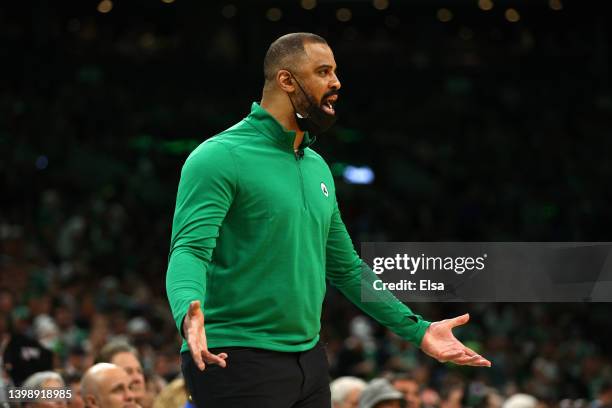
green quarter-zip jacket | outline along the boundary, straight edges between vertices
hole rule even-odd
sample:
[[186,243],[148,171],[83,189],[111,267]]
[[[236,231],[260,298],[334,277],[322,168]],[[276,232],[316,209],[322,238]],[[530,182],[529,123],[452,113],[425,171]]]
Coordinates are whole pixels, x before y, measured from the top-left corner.
[[[402,337],[419,345],[429,324],[388,292],[376,292],[379,302],[361,302],[362,279],[372,282],[377,276],[359,259],[341,218],[335,194],[334,180],[327,164],[310,146],[314,140],[306,133],[298,152],[293,151],[295,132],[286,130],[263,108],[254,102],[250,114],[236,125],[202,143],[189,156],[183,166],[177,196],[166,282],[167,294],[178,330],[182,331],[182,322],[191,301],[200,300],[203,307],[208,347],[243,346],[290,352],[304,351],[313,347],[319,339],[320,321],[327,280],[364,311]],[[189,350],[184,340],[181,351]]]

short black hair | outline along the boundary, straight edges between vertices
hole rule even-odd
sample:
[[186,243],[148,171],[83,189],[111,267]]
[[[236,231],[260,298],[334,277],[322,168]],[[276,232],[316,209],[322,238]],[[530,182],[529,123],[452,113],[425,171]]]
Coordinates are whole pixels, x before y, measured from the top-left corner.
[[73,373],[62,373],[61,375],[63,379],[66,386],[70,386],[72,384],[76,383],[80,383],[83,374],[75,372]]
[[285,68],[294,69],[297,58],[305,54],[304,43],[317,43],[327,45],[327,41],[318,35],[311,33],[301,32],[284,35],[275,40],[270,46],[267,51],[264,60],[264,77],[266,81],[272,81],[279,70]]

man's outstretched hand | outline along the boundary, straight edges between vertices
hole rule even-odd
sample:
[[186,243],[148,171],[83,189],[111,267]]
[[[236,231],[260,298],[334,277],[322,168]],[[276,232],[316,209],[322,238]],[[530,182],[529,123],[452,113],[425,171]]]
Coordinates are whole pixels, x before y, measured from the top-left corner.
[[421,344],[421,348],[425,353],[441,362],[451,362],[460,365],[480,366],[491,367],[491,362],[481,356],[466,346],[456,339],[452,332],[453,328],[464,324],[469,321],[469,314],[466,314],[452,319],[447,319],[437,322],[433,322],[427,330],[424,336]]
[[227,353],[222,353],[215,355],[208,350],[206,337],[204,327],[204,315],[200,307],[200,301],[192,301],[183,321],[183,333],[188,345],[193,359],[199,369],[203,371],[207,364],[217,364],[221,367],[226,367]]

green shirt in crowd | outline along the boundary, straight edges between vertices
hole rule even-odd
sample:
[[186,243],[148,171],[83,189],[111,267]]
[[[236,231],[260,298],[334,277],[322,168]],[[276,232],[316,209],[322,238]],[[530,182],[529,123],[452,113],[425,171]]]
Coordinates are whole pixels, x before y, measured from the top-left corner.
[[[167,293],[177,328],[182,331],[182,322],[191,301],[200,299],[205,315],[205,328],[209,348],[235,346],[253,347],[286,352],[296,352],[311,349],[319,339],[321,315],[327,280],[362,310],[406,340],[419,346],[429,324],[387,291],[376,292],[377,302],[361,302],[362,278],[368,288],[377,276],[359,259],[340,216],[332,174],[322,157],[309,147],[314,140],[306,133],[298,152],[293,151],[295,132],[286,130],[263,108],[253,102],[251,113],[236,125],[199,145],[190,155],[183,166],[177,196],[166,282]],[[189,350],[184,340],[181,352]]]

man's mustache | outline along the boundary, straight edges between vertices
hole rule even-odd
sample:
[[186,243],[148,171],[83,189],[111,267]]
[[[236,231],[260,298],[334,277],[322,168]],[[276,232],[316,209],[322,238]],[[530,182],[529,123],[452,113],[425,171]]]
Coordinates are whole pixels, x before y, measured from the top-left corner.
[[326,99],[331,96],[335,95],[339,96],[339,91],[337,90],[333,90],[324,94],[321,99],[321,103]]

